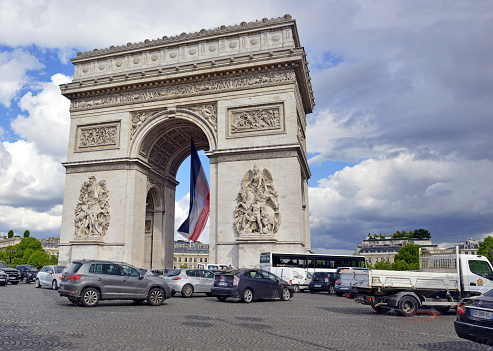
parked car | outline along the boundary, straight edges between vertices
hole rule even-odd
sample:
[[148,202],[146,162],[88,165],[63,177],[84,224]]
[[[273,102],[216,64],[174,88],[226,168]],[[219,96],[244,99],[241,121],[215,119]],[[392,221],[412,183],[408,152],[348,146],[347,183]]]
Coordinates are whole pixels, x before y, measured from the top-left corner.
[[208,296],[211,296],[211,290],[214,280],[214,273],[208,270],[202,269],[174,269],[167,274],[164,278],[170,287],[172,296],[174,296],[178,291],[182,297],[190,297],[195,293],[204,293]]
[[8,277],[8,282],[9,282],[13,285],[15,285],[19,283],[20,279],[20,272],[17,270],[11,267],[5,262],[0,260],[0,271],[3,271]]
[[38,270],[35,266],[31,265],[17,265],[16,268],[20,273],[20,280],[26,283],[34,282],[35,281],[37,276]]
[[53,290],[57,290],[59,286],[62,272],[65,268],[64,266],[49,265],[42,267],[40,271],[38,272],[37,277],[35,283],[36,288],[40,288],[43,286],[50,286]]
[[0,286],[4,286],[7,285],[8,281],[8,276],[4,271],[0,270]]
[[482,295],[461,299],[457,308],[457,314],[455,322],[454,320],[455,331],[459,337],[491,346],[493,346],[493,288]]
[[309,285],[309,289],[310,293],[322,292],[326,292],[330,294],[336,294],[335,287],[335,283],[339,275],[333,272],[316,272],[312,274],[312,279]]
[[68,297],[69,301],[76,305],[81,305],[87,307],[96,307],[101,300],[132,300],[139,304],[146,300],[150,305],[155,306],[161,305],[165,300],[171,296],[171,290],[165,281],[161,278],[154,277],[143,274],[136,268],[126,263],[97,260],[83,260],[79,261],[74,261],[62,276],[60,286],[58,292],[60,296]]
[[228,297],[248,303],[256,299],[280,299],[287,302],[293,295],[293,286],[272,273],[263,270],[255,269],[237,269],[215,275],[214,283],[211,292],[221,302],[225,301]]

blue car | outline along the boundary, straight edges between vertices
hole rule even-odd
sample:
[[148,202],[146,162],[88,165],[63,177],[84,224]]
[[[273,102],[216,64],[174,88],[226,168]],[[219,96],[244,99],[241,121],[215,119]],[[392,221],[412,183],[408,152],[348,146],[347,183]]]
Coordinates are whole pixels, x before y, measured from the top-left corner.
[[293,286],[272,273],[258,269],[237,269],[215,275],[214,282],[210,292],[214,296],[221,302],[225,301],[229,297],[236,301],[240,300],[247,303],[257,299],[280,299],[287,302],[293,295]]

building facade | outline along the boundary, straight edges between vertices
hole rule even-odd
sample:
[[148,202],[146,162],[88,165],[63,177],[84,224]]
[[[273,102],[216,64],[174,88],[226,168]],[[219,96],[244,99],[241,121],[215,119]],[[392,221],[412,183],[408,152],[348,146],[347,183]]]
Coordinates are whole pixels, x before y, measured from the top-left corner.
[[394,263],[395,255],[399,252],[397,251],[408,243],[418,245],[424,248],[433,249],[438,249],[437,245],[432,244],[431,240],[427,239],[399,238],[394,238],[390,235],[377,238],[367,238],[362,241],[362,244],[359,244],[354,254],[364,256],[369,264],[374,265],[378,262],[384,261],[387,262]]
[[462,254],[466,254],[477,255],[477,252],[479,248],[479,239],[474,240],[473,238],[466,240],[459,243],[459,253]]
[[[205,264],[209,263],[209,244],[205,244],[198,241],[197,243],[183,241],[179,240],[174,242],[174,249],[173,268],[178,268],[185,265],[189,268],[199,268],[198,265],[202,263]],[[169,270],[166,266],[165,268]]]

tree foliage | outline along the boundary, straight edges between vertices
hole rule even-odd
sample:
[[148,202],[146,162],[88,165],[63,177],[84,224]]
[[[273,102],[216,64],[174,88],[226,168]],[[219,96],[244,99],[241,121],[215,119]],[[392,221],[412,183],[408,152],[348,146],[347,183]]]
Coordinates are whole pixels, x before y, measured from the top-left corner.
[[9,230],[8,234],[8,238],[13,238],[14,236],[14,234],[13,230]]
[[42,251],[38,250],[33,253],[29,258],[27,262],[27,264],[36,266],[38,269],[46,265],[50,264],[51,260],[51,258],[43,249]]
[[40,241],[32,237],[23,237],[20,243],[6,248],[6,252],[0,250],[0,259],[10,263],[10,258],[12,258],[12,266],[24,264],[31,264],[37,267],[38,269],[45,265],[58,263],[58,258],[55,256],[51,256],[44,251]]
[[477,253],[478,255],[482,255],[486,257],[489,261],[493,263],[493,237],[489,236],[484,239],[484,241],[479,243],[479,247]]
[[393,239],[405,238],[416,239],[430,239],[431,235],[429,231],[425,229],[421,228],[420,229],[416,229],[413,231],[405,232],[407,231],[396,231],[392,236]]
[[26,230],[23,235],[24,238],[26,238],[30,236],[30,231],[28,230]]

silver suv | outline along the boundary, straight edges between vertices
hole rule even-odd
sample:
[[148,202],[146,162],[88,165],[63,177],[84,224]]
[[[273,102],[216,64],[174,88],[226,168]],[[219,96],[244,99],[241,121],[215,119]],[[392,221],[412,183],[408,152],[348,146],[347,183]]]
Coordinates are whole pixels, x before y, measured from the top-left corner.
[[146,300],[150,305],[155,306],[161,305],[166,299],[171,297],[171,290],[162,278],[156,278],[142,274],[138,269],[128,264],[116,262],[96,260],[83,260],[79,261],[74,261],[62,276],[58,292],[60,296],[68,297],[69,301],[77,305],[81,305],[87,307],[93,307],[97,305],[100,300],[133,300],[137,303],[141,303]]

